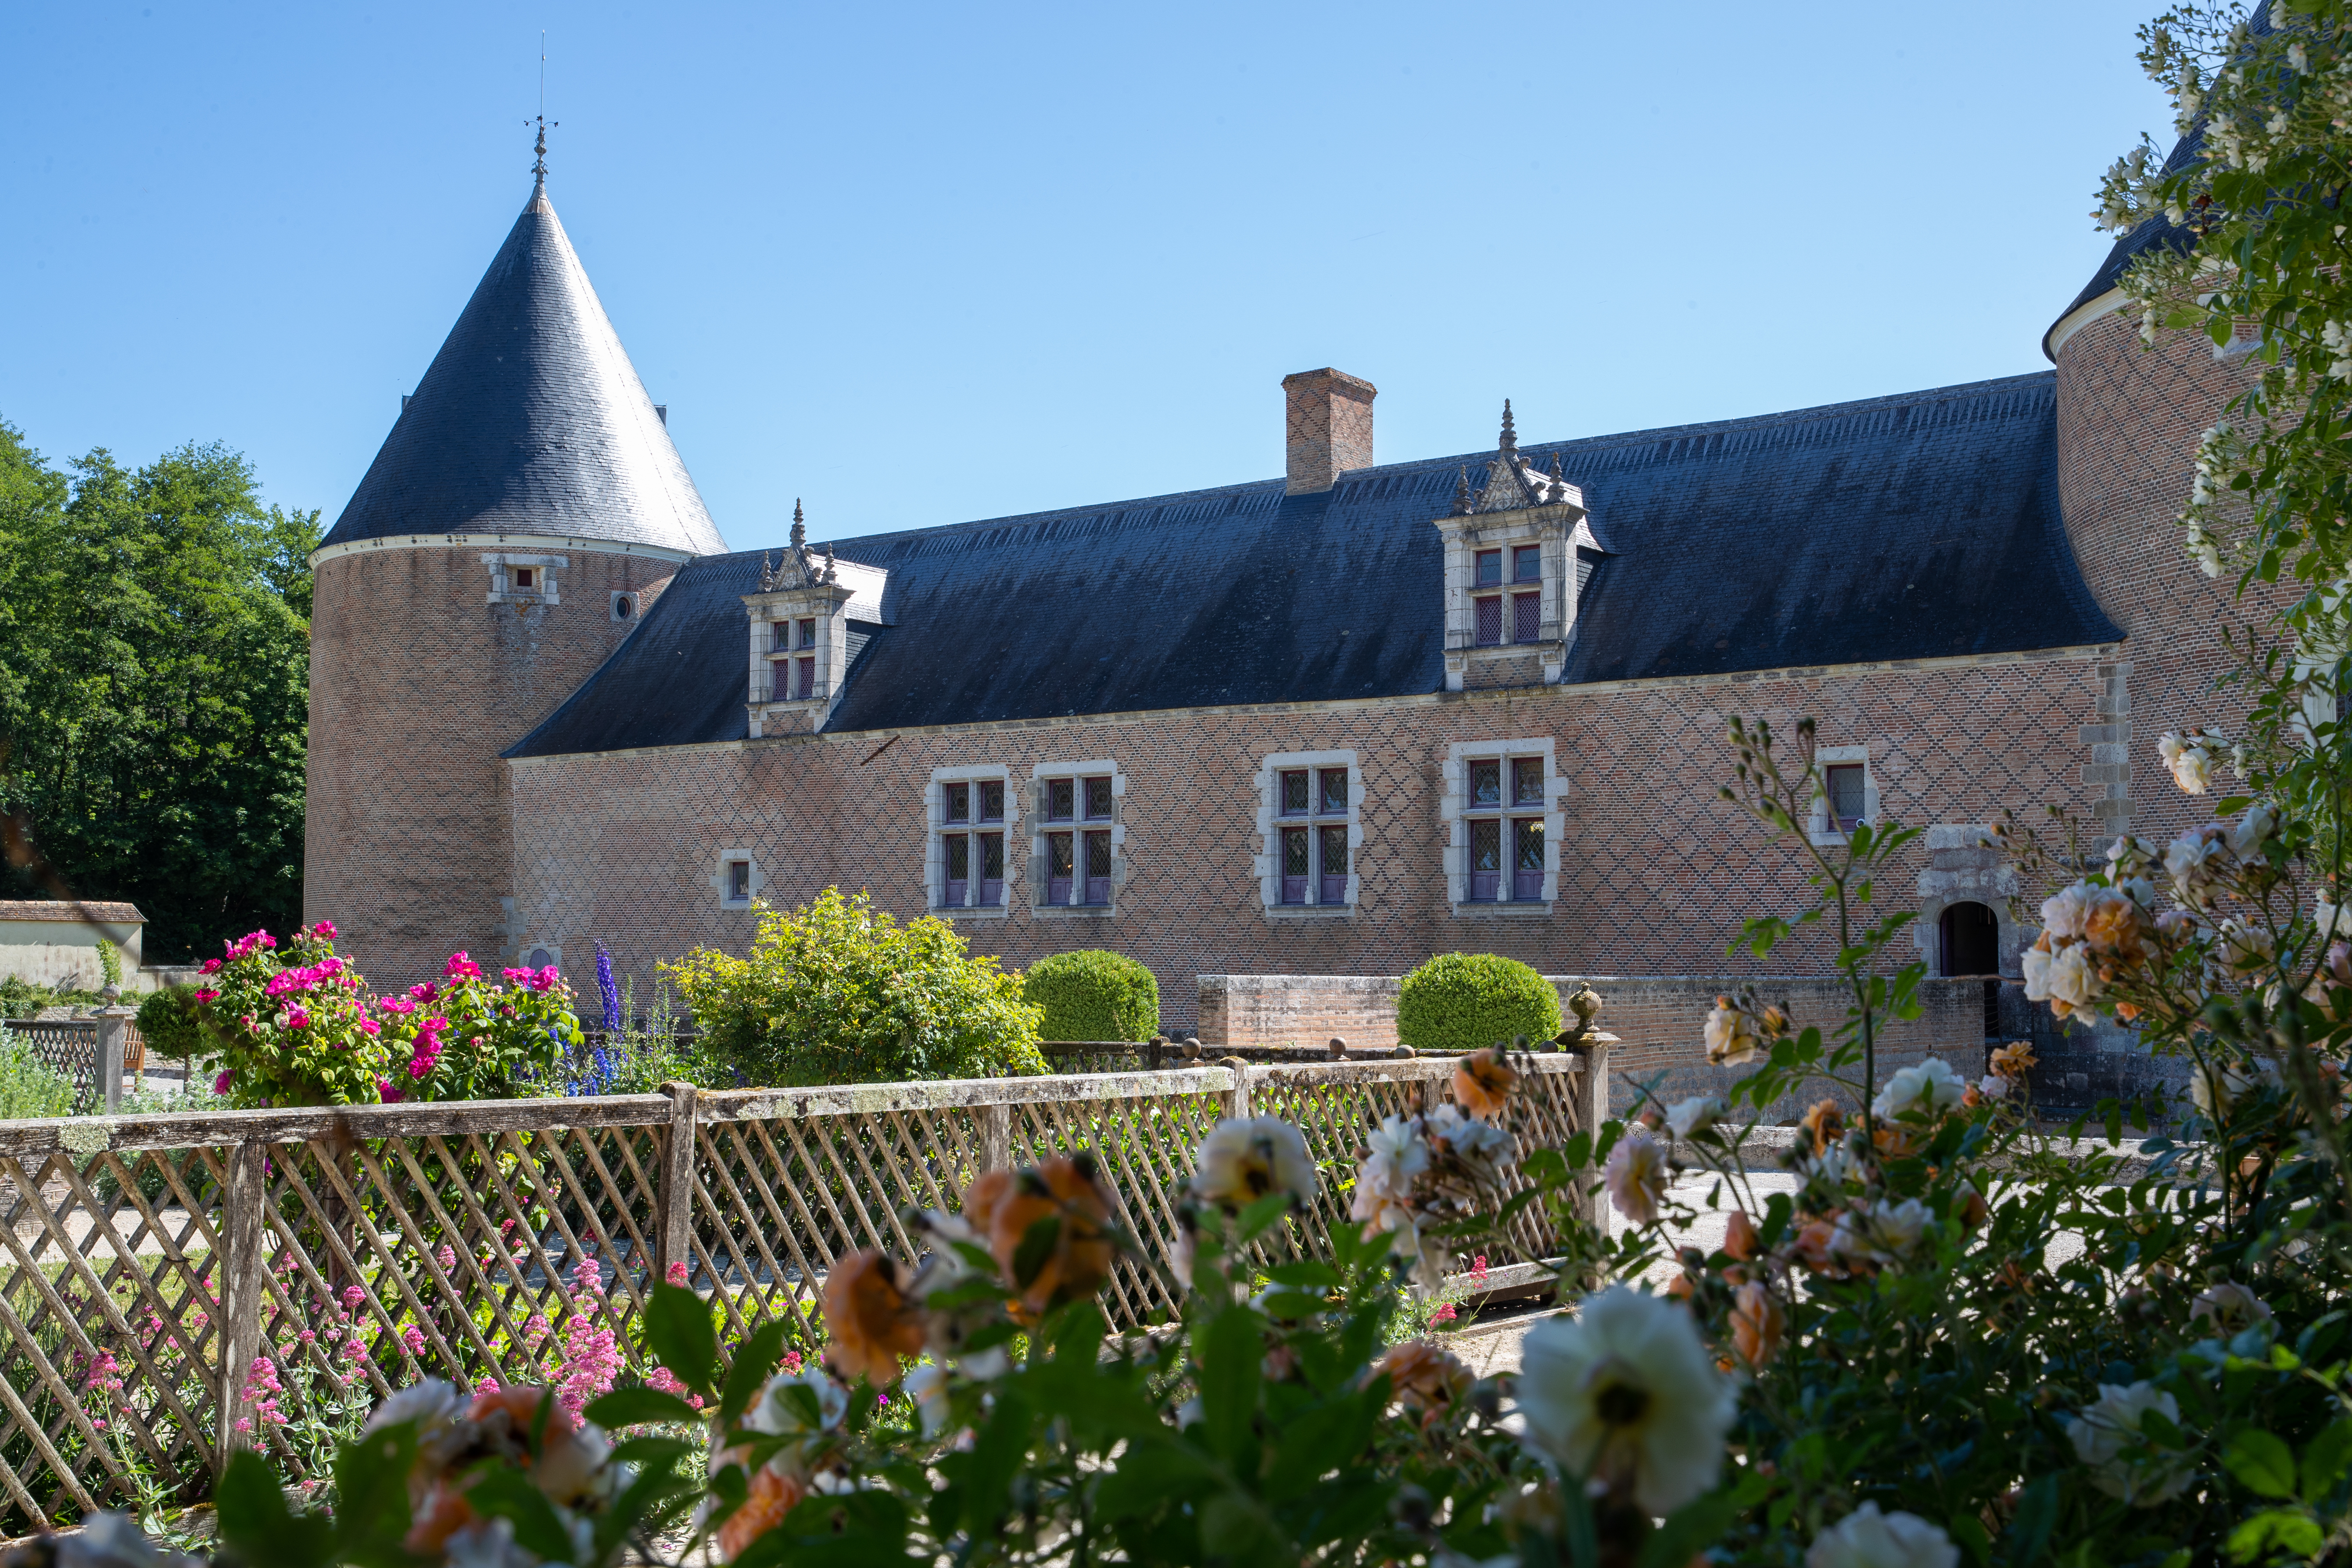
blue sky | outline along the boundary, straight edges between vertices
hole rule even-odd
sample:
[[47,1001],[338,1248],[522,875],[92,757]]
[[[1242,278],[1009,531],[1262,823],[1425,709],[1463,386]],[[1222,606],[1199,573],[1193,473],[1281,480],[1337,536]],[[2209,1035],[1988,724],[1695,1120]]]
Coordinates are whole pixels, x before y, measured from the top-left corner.
[[2132,31],[2154,0],[1902,5],[1245,5],[1008,6],[390,4],[267,6],[49,0],[12,8],[0,265],[0,415],[54,458],[103,445],[133,460],[194,438],[248,452],[272,500],[336,516],[528,195],[541,28],[548,29],[551,195],[730,545],[778,542],[801,495],[818,539],[1167,492],[1279,474],[1282,374],[1330,363],[1376,383],[1378,455],[1397,461],[1489,447],[1507,395],[1529,441],[1727,417],[2040,369],[2039,337],[2105,251],[2085,217],[2099,169],[2167,112],[2132,60]]

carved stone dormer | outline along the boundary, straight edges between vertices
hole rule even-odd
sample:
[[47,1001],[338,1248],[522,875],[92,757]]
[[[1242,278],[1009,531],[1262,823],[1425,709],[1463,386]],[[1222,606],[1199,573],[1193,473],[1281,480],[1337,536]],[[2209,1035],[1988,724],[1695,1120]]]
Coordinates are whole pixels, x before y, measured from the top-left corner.
[[1445,684],[1449,690],[1559,682],[1574,619],[1575,548],[1593,545],[1580,489],[1566,479],[1557,453],[1542,469],[1518,451],[1510,407],[1506,401],[1497,453],[1487,462],[1484,483],[1474,488],[1467,466],[1461,470],[1450,515],[1434,521],[1443,536]]
[[837,561],[829,544],[821,556],[808,548],[803,510],[797,500],[790,542],[779,562],[764,554],[757,591],[742,596],[750,622],[749,734],[754,738],[821,730],[845,690],[847,668],[855,654],[850,625],[854,609],[877,623],[886,571]]

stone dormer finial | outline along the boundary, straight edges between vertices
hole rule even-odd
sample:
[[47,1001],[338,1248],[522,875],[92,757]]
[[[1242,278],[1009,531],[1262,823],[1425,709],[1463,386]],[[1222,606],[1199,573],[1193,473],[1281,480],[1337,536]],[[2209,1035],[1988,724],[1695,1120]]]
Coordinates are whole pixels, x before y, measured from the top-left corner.
[[1465,464],[1459,471],[1456,489],[1453,502],[1452,514],[1457,516],[1471,515],[1473,509],[1472,498]]
[[1510,402],[1507,397],[1504,405],[1498,450],[1507,455],[1515,454],[1517,450],[1517,440]]
[[1550,465],[1546,473],[1546,479],[1553,492],[1555,499],[1565,492],[1568,483],[1566,479],[1560,454],[1556,450],[1552,455]]
[[762,593],[772,592],[775,584],[775,576],[772,560],[770,552],[763,551],[762,564],[759,579],[759,591]]
[[829,542],[824,551],[825,563],[822,581],[829,584],[837,582],[837,570],[834,547]]
[[806,533],[802,501],[796,497],[793,525],[790,537],[792,545],[795,551],[805,549]]

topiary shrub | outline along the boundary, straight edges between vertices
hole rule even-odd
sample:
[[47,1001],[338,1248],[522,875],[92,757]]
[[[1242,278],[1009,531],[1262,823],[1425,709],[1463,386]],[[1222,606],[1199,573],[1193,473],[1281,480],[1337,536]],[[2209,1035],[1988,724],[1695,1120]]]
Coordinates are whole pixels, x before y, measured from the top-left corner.
[[1461,1054],[1479,1050],[1524,1034],[1531,1043],[1554,1038],[1561,1030],[1561,1013],[1556,990],[1530,966],[1498,955],[1453,953],[1433,956],[1402,980],[1398,1010],[1399,1040],[1420,1053]]
[[662,966],[691,1009],[711,1064],[752,1087],[1042,1074],[1047,1068],[1036,1047],[1036,1010],[1023,1000],[1019,978],[1001,973],[993,957],[969,957],[965,942],[947,922],[927,915],[901,926],[861,892],[849,899],[829,887],[811,904],[792,911],[760,906],[758,931],[748,959],[705,948]]
[[187,1060],[208,1051],[193,985],[176,984],[159,988],[141,1001],[135,1020],[151,1060]]
[[1083,950],[1048,956],[1029,967],[1023,979],[1024,1000],[1042,1010],[1038,1038],[1047,1041],[1142,1041],[1150,1038],[1158,1027],[1159,996],[1155,976],[1148,966],[1125,955],[1103,950]]

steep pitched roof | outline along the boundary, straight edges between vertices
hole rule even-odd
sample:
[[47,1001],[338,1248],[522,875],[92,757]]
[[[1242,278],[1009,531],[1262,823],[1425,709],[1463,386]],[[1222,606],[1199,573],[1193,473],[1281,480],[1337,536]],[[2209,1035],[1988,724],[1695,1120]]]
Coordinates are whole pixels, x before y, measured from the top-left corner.
[[542,185],[537,187],[323,545],[397,535],[457,532],[572,536],[709,555],[726,547],[568,240]]
[[[1567,679],[1591,681],[2080,646],[2118,637],[2081,582],[2058,519],[2053,374],[2043,374],[1741,420],[1519,447],[1541,468],[1558,452],[1607,552],[1584,592]],[[888,587],[829,728],[862,731],[1130,710],[1432,693],[1443,685],[1440,534],[1461,468],[1485,453],[1353,470],[1324,495],[1286,496],[1282,480],[836,542],[841,558],[887,569]],[[636,630],[567,702],[507,754],[527,756],[729,740],[745,735],[746,594],[755,587],[761,558],[745,552],[684,566]]]

